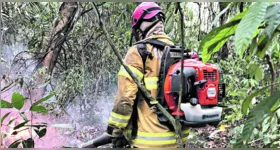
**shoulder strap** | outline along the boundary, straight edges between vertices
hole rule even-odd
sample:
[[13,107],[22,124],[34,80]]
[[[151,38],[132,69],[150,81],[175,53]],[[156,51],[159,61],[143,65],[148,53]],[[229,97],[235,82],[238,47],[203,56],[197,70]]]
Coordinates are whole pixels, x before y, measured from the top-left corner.
[[[153,59],[152,53],[148,52],[146,45],[149,44],[153,45],[153,46],[157,47],[162,50],[163,50],[166,45],[168,45],[168,44],[158,40],[154,39],[148,39],[150,40],[142,41],[141,41],[137,43],[136,44],[138,52],[140,55],[142,59],[143,64],[143,68],[144,72],[142,73],[145,73],[145,65],[147,57],[150,59]],[[153,106],[148,99],[148,98],[145,97],[143,93],[139,90],[139,92],[137,95],[136,99],[133,106],[132,119],[132,134],[131,132],[132,139],[135,139],[137,135],[138,127],[138,118],[137,105],[139,96],[138,94],[140,93],[144,98],[144,99],[150,108],[154,107]]]
[[[152,53],[150,53],[147,49],[147,44],[150,44],[162,50],[166,47],[164,46],[172,46],[164,42],[160,41],[156,39],[149,39],[147,40],[141,41],[136,43],[137,49],[142,59],[143,64],[143,68],[144,72],[143,72],[145,75],[145,64],[148,56],[149,59],[153,59]],[[150,108],[154,106],[155,105],[150,104],[150,102],[147,97],[146,99],[145,96],[144,98]],[[143,94],[140,90],[139,92],[144,96]]]
[[159,40],[155,39],[150,39],[146,41],[148,43],[156,47],[157,47],[162,50],[166,47],[164,46],[172,46],[168,44]]
[[[137,49],[143,61],[143,65],[145,65],[145,63],[148,56],[150,60],[151,59],[153,58],[153,57],[151,53],[147,51],[147,49],[146,44],[150,44],[160,49],[161,50],[162,50],[166,47],[164,46],[172,46],[168,44],[159,40],[155,39],[149,39],[147,40],[141,41],[136,43]],[[142,67],[145,68],[145,66]]]

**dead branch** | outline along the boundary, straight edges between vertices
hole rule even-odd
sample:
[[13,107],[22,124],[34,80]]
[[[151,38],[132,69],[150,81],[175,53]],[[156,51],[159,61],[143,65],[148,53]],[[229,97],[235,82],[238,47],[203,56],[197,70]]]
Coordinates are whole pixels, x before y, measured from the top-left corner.
[[[181,110],[181,106],[183,91],[184,75],[183,68],[184,70],[184,63],[182,60],[181,65],[181,79],[179,95],[178,108],[178,110],[176,118],[176,126],[179,126],[180,124],[180,117],[179,115]],[[181,42],[182,46],[181,53],[181,60],[185,59],[184,58],[184,44],[185,46],[184,41],[184,17],[182,9],[180,5],[180,2],[177,2],[177,10],[179,11],[181,24]],[[178,143],[180,148],[183,148],[182,134],[181,129],[180,127],[178,130],[177,128],[179,135],[178,133],[179,139],[178,137],[177,143]]]
[[276,75],[275,71],[271,57],[267,52],[265,56],[265,57],[269,66],[271,75],[271,96],[272,96],[275,90],[275,84],[274,86],[275,80],[275,73]]

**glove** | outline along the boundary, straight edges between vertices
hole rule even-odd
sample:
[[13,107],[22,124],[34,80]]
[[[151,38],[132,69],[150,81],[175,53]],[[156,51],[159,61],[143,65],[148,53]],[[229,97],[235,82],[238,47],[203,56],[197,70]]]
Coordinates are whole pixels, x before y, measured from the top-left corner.
[[122,129],[114,128],[110,126],[107,127],[107,132],[110,136],[111,134],[111,137],[113,148],[126,148],[124,147],[129,146],[129,142],[128,142],[123,134],[123,130]]
[[112,140],[113,148],[124,148],[128,146],[129,144],[125,137],[123,136],[119,137],[112,137]]

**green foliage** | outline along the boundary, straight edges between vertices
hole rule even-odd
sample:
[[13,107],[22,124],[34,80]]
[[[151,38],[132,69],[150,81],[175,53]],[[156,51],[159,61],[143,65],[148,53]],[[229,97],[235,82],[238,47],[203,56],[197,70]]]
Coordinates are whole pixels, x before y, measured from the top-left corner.
[[234,35],[236,29],[238,25],[238,24],[242,18],[247,12],[247,10],[242,13],[237,15],[234,17],[227,23],[221,26],[210,31],[210,33],[205,36],[202,40],[199,47],[199,50],[202,50],[202,58],[204,62],[207,62],[210,58],[212,54],[220,50],[221,47],[227,42],[230,37],[230,36]]
[[46,127],[42,128],[41,129],[39,128],[35,128],[34,130],[39,137],[40,138],[44,137],[45,136],[47,131]]
[[55,93],[50,93],[50,94],[45,97],[44,97],[36,102],[34,103],[33,104],[30,109],[31,111],[39,113],[48,114],[48,110],[43,106],[37,106],[40,104],[48,100],[52,97],[55,96]]
[[244,100],[242,104],[242,113],[246,115],[247,115],[248,110],[250,105],[251,105],[252,99],[257,96],[266,91],[270,86],[271,85],[267,86],[266,86],[260,89],[253,93]]
[[250,81],[254,81],[254,79],[248,79],[246,74],[246,70],[242,68],[246,68],[247,64],[245,60],[238,60],[233,58],[229,58],[225,61],[221,60],[219,64],[220,69],[223,71],[223,77],[221,82],[225,83],[229,83],[231,84],[226,84],[226,99],[228,100],[224,101],[224,102],[227,107],[224,111],[226,112],[225,115],[225,120],[223,120],[227,123],[233,124],[237,121],[241,119],[242,119],[243,115],[241,111],[239,110],[243,109],[241,107],[243,102],[242,100],[246,98],[247,92],[253,87],[257,85],[251,85]]
[[208,61],[210,58],[212,53],[217,52],[224,44],[229,38],[232,34],[233,35],[238,24],[238,21],[234,21],[220,27],[213,29],[202,41],[199,49],[202,49],[202,58],[204,62]]
[[34,148],[34,140],[31,138],[26,139],[28,140],[23,140],[22,142],[23,148]]
[[266,99],[262,101],[258,104],[249,112],[248,119],[245,121],[244,126],[242,133],[242,135],[238,138],[237,143],[235,146],[237,147],[241,147],[248,142],[247,140],[249,139],[255,127],[256,129],[257,125],[263,121],[263,117],[268,114],[268,115],[271,113],[270,110],[274,105],[280,98],[280,91],[278,91],[274,94],[276,95],[271,96]]
[[8,116],[11,112],[7,113],[1,118],[0,124],[4,123],[3,122]]
[[266,14],[264,18],[265,25],[266,23],[267,25],[267,26],[264,31],[269,38],[271,39],[275,31],[280,24],[280,5],[272,5],[268,6]]
[[25,114],[23,113],[25,112],[21,112],[20,114],[22,118],[26,121],[28,120]]
[[12,129],[16,130],[25,126],[29,121],[28,119],[27,121],[25,121],[19,124]]
[[258,64],[254,63],[255,64],[251,64],[248,69],[249,70],[249,74],[252,79],[253,77],[256,81],[260,81],[263,77],[263,73],[261,68]]
[[41,98],[41,99],[34,103],[33,104],[32,106],[36,106],[48,100],[52,97],[55,96],[55,93],[51,93],[45,97]]
[[8,125],[12,125],[10,124],[13,123],[16,119],[17,118],[13,118],[13,119],[9,121]]
[[24,97],[24,96],[19,93],[15,92],[14,94],[13,92],[12,99],[12,103],[15,108],[19,110],[23,107],[25,98]]
[[22,139],[20,139],[15,141],[7,148],[18,148],[18,147],[21,142],[19,141]]
[[10,103],[4,100],[1,100],[1,108],[13,108],[13,105]]
[[242,19],[236,30],[234,41],[235,41],[235,47],[239,56],[243,56],[244,51],[245,51],[256,32],[256,31],[263,20],[265,15],[266,9],[268,5],[268,3],[264,2],[265,3],[259,2],[252,6],[248,12]]
[[44,107],[42,106],[32,106],[30,109],[31,111],[39,113],[48,114],[48,110]]
[[[250,49],[250,55],[257,54],[261,59],[267,50],[271,45],[272,39],[275,35],[276,30],[279,25],[278,13],[279,9],[278,8],[280,5],[275,4],[268,7],[268,3],[257,3],[252,6],[241,13],[237,15],[227,23],[221,26],[210,31],[202,40],[199,47],[199,50],[202,50],[202,57],[204,62],[208,61],[213,53],[219,51],[222,46],[229,40],[231,36],[235,35],[234,38],[234,45],[239,56],[243,56],[244,53],[248,47],[251,42]],[[260,27],[264,26],[266,25],[263,32],[260,32]],[[262,71],[256,70],[260,73]]]
[[[6,101],[2,100],[2,108],[14,109],[12,108],[14,108],[19,110],[23,108],[24,104],[24,96],[17,92],[13,92],[11,100],[12,104]],[[48,110],[44,107],[39,105],[53,96],[54,96],[54,93],[52,93],[44,97],[29,107],[31,111],[46,114],[48,113]],[[30,125],[29,126],[30,120],[26,116],[25,112],[19,112],[20,117],[21,116],[24,121],[23,121],[17,125],[12,128],[14,130],[13,134],[17,134],[23,128],[28,129],[34,125]],[[23,139],[19,139],[17,140],[8,147],[10,148],[17,148],[21,143],[23,148],[34,148],[35,144],[33,138],[29,138],[25,140]],[[46,126],[47,128],[47,124],[44,124],[40,125],[35,125],[33,129],[37,134],[38,135],[40,139],[41,138],[45,136],[47,131]],[[3,123],[7,117],[11,114],[11,112],[7,112],[1,119],[1,124],[3,124]],[[14,121],[20,119],[18,118],[14,118],[9,121],[7,125],[6,123],[5,125],[10,126]],[[4,134],[7,136],[3,137],[4,138],[9,138],[5,133],[1,133],[2,135]]]

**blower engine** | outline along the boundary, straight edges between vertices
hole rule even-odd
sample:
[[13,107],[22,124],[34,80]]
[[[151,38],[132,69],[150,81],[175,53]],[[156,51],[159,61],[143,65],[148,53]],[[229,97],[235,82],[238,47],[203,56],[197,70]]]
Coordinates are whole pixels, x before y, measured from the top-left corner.
[[[180,121],[182,123],[185,125],[195,127],[199,127],[203,126],[207,124],[214,125],[218,125],[221,119],[222,109],[218,103],[222,101],[225,96],[225,84],[219,84],[221,75],[219,68],[215,65],[207,63],[203,63],[200,59],[191,59],[187,53],[185,53],[183,64],[184,68],[181,74],[181,65],[182,61],[180,56],[181,48],[179,47],[168,47],[164,53],[161,62],[160,75],[159,86],[159,90],[157,98],[170,113],[172,116],[176,117],[178,113],[178,104],[180,88],[181,79],[181,75],[183,74],[184,81],[183,84],[183,91],[181,105],[181,110],[179,111]],[[165,122],[168,120],[159,112],[157,112],[159,117],[158,117],[161,122]]]

